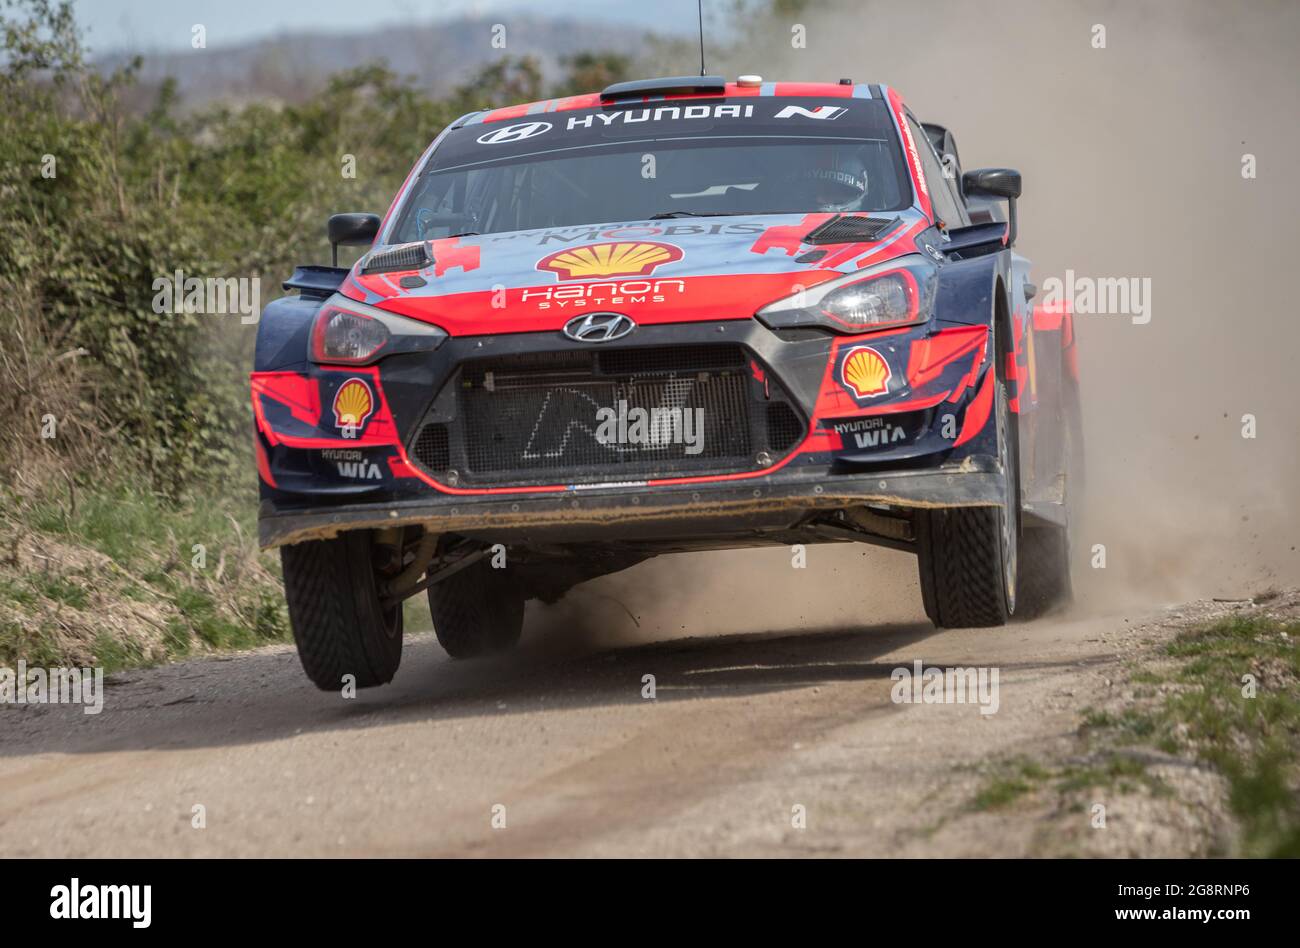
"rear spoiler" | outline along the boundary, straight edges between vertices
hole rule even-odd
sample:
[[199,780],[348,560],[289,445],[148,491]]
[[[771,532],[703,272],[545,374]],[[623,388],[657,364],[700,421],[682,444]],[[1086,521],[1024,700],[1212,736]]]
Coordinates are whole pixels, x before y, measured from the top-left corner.
[[687,76],[627,81],[613,84],[605,88],[600,94],[600,102],[604,104],[625,100],[638,99],[650,96],[709,94],[720,96],[726,93],[726,78],[719,76]]

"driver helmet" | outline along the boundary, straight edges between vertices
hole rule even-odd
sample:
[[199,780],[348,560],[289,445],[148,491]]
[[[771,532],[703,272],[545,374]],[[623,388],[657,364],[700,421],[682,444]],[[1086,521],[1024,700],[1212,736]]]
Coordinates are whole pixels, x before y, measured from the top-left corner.
[[859,209],[868,189],[867,167],[860,155],[840,147],[831,147],[820,150],[816,160],[792,172],[789,178],[795,192],[802,200],[814,202],[819,211],[847,211]]

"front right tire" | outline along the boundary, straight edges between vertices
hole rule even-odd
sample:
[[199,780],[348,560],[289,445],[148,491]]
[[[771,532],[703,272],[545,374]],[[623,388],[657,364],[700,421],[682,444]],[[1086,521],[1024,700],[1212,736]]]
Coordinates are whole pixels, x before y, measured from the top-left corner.
[[376,568],[374,543],[370,531],[350,531],[332,539],[307,541],[281,548],[282,569],[290,622],[301,662],[310,680],[322,690],[338,690],[345,686],[345,675],[352,675],[358,688],[390,683],[401,661],[403,631],[402,604],[384,608],[380,593],[381,575]]

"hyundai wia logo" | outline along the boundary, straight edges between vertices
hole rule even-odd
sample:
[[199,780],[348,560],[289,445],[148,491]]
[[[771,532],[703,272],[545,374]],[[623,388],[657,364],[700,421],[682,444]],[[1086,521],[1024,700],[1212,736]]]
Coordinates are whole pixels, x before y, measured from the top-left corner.
[[636,328],[635,322],[626,315],[615,313],[592,313],[573,318],[564,325],[563,332],[567,337],[576,341],[596,343],[612,341],[626,336]]

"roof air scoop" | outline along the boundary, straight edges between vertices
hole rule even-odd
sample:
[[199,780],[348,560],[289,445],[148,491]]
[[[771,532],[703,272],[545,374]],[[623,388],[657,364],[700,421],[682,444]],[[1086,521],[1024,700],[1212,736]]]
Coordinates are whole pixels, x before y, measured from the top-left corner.
[[621,82],[610,85],[601,92],[600,99],[603,104],[638,99],[649,96],[680,95],[724,95],[726,90],[726,79],[720,76],[683,76]]

